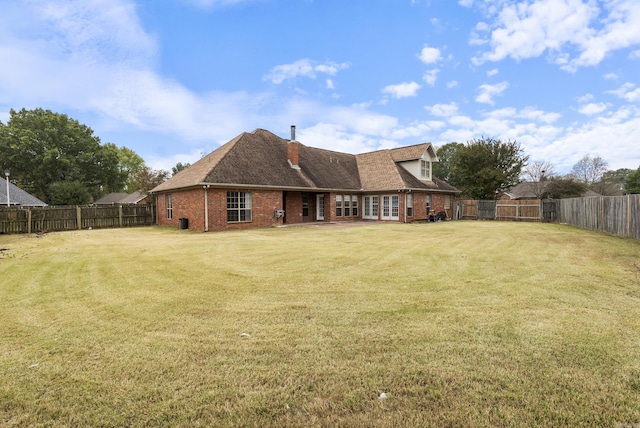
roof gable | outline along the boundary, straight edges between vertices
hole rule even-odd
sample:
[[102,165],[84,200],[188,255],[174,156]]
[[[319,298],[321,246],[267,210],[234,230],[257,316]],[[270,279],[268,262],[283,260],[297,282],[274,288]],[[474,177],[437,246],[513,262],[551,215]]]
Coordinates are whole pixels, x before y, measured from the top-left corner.
[[399,162],[423,159],[433,161],[438,161],[435,151],[431,143],[423,143],[414,145],[391,149],[390,148],[391,156],[395,162]]

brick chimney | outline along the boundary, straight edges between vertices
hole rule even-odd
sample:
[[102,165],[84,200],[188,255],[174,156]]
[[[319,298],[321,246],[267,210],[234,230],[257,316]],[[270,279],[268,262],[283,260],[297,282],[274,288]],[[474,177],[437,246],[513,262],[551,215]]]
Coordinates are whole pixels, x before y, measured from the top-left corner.
[[295,169],[299,169],[299,143],[295,139],[295,125],[291,125],[291,139],[288,144],[287,150],[288,154],[288,161],[291,167]]

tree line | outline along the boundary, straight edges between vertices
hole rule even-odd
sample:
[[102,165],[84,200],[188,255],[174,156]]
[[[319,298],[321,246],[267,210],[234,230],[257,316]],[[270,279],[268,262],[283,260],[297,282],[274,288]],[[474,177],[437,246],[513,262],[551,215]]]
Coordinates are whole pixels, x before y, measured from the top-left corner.
[[462,191],[462,196],[473,199],[497,199],[505,192],[524,181],[531,195],[539,199],[582,197],[590,191],[606,196],[633,193],[640,193],[640,167],[636,170],[627,169],[609,170],[607,162],[599,156],[586,155],[575,164],[569,174],[561,175],[556,173],[554,165],[549,160],[537,160],[529,162],[529,158],[516,141],[503,141],[492,138],[473,139],[465,144],[455,142],[443,145],[437,149],[436,154],[439,160],[433,167],[433,175],[444,180]]
[[[10,110],[10,117],[6,124],[0,122],[0,165],[10,172],[10,179],[21,188],[51,205],[72,205],[90,203],[111,192],[147,192],[189,165],[179,163],[170,171],[152,169],[131,149],[110,143],[103,144],[91,128],[65,115],[40,108],[29,110],[23,109],[19,111]],[[558,198],[583,196],[588,190],[604,195],[627,193],[640,193],[640,167],[636,170],[625,169],[609,170],[607,162],[600,157],[587,155],[574,165],[570,174],[562,176],[555,173],[553,164],[546,160],[530,161],[518,142],[485,137],[462,143],[453,142],[437,148],[438,162],[433,164],[433,175],[460,189],[465,197],[476,199],[495,199],[522,181],[527,182],[536,198]]]
[[[90,203],[111,192],[147,192],[165,180],[170,176],[170,171],[150,168],[141,157],[128,147],[119,147],[112,143],[102,143],[91,128],[66,115],[39,108],[29,110],[23,109],[19,111],[10,110],[10,117],[6,124],[0,121],[0,165],[10,173],[10,180],[24,190],[51,205],[73,205]],[[179,163],[176,167],[186,167]]]

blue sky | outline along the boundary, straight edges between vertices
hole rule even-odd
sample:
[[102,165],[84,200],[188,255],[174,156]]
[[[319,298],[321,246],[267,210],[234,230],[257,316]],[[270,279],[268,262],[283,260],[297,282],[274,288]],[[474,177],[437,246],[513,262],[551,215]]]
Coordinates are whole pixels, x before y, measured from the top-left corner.
[[640,167],[640,8],[637,0],[429,0],[0,0],[0,120],[6,123],[10,109],[39,107],[66,114],[91,127],[100,140],[133,149],[152,167],[169,169],[178,162],[193,162],[239,134],[262,127],[288,139],[291,125],[297,125],[296,139],[306,145],[351,153],[429,142],[437,146],[485,137],[518,141],[531,160],[551,161],[557,173],[567,173],[583,155],[602,156],[612,169]]

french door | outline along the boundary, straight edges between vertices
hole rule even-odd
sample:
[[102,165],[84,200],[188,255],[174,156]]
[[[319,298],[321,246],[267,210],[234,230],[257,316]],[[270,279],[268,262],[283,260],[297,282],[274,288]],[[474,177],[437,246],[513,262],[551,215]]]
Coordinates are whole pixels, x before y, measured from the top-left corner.
[[323,221],[324,219],[324,194],[320,194],[316,195],[316,220]]
[[399,195],[382,195],[381,220],[399,220]]
[[377,220],[379,215],[379,197],[376,195],[364,195],[363,198],[363,219]]

